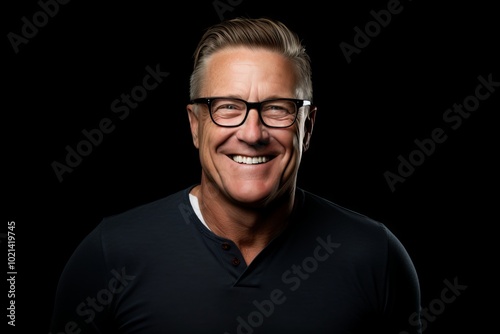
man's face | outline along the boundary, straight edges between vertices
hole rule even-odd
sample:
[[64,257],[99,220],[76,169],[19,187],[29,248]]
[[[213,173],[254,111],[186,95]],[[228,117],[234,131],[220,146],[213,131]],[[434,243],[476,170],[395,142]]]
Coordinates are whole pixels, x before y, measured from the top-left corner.
[[[233,128],[220,127],[212,122],[206,105],[198,105],[198,114],[194,112],[195,105],[187,105],[188,112],[194,144],[199,150],[202,169],[202,182],[214,191],[220,192],[235,201],[253,206],[266,204],[287,192],[294,191],[298,169],[303,151],[308,144],[315,115],[307,116],[307,109],[299,111],[299,115],[295,124],[287,128],[270,128],[261,123],[257,109],[251,109],[246,120],[241,126]],[[255,102],[273,98],[296,98],[295,93],[298,78],[290,61],[276,53],[261,49],[253,50],[241,47],[221,50],[213,55],[207,64],[201,97],[229,97],[238,98],[251,102]],[[252,158],[258,159],[240,159],[239,157]]]

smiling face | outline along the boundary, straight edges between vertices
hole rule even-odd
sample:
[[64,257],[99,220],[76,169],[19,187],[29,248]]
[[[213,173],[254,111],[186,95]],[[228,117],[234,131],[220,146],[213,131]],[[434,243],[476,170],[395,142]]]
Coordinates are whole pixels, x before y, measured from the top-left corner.
[[[202,187],[206,187],[236,202],[249,205],[263,205],[295,190],[296,178],[303,151],[308,145],[314,119],[314,112],[309,115],[307,108],[300,109],[296,123],[289,128],[269,128],[262,124],[256,109],[250,110],[247,119],[241,126],[233,128],[220,127],[212,122],[206,105],[189,104],[187,108],[194,145],[199,149],[200,160],[202,168]],[[210,97],[219,96],[238,98],[251,102],[255,102],[273,98],[296,98],[297,75],[291,62],[277,53],[262,49],[252,49],[240,47],[220,50],[211,56],[206,65],[201,97]]]

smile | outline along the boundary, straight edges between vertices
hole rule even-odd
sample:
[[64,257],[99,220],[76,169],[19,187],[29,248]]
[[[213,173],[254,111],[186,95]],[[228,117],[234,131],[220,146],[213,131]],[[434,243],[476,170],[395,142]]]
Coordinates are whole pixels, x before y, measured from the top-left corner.
[[266,156],[251,157],[238,155],[234,155],[230,158],[234,161],[241,164],[245,164],[249,165],[265,163],[272,159]]

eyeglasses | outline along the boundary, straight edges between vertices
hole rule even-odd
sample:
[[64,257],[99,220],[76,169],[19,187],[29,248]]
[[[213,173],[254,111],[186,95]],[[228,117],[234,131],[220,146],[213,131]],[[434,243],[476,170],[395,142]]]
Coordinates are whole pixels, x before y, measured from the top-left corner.
[[248,102],[242,99],[222,97],[210,97],[208,98],[198,98],[190,101],[190,103],[207,105],[212,121],[216,124],[223,127],[237,127],[243,124],[248,116],[249,110],[254,109],[258,111],[261,122],[268,127],[275,128],[284,128],[289,127],[295,123],[300,108],[311,105],[312,101],[288,98],[271,99],[259,102]]

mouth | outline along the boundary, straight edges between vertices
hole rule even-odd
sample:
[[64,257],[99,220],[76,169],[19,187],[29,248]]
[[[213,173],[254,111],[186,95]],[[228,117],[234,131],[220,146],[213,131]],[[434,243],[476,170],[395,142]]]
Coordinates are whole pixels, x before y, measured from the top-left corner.
[[233,155],[229,157],[234,161],[240,164],[251,165],[252,165],[262,164],[272,160],[273,157],[269,156],[254,156],[254,157],[238,155]]

